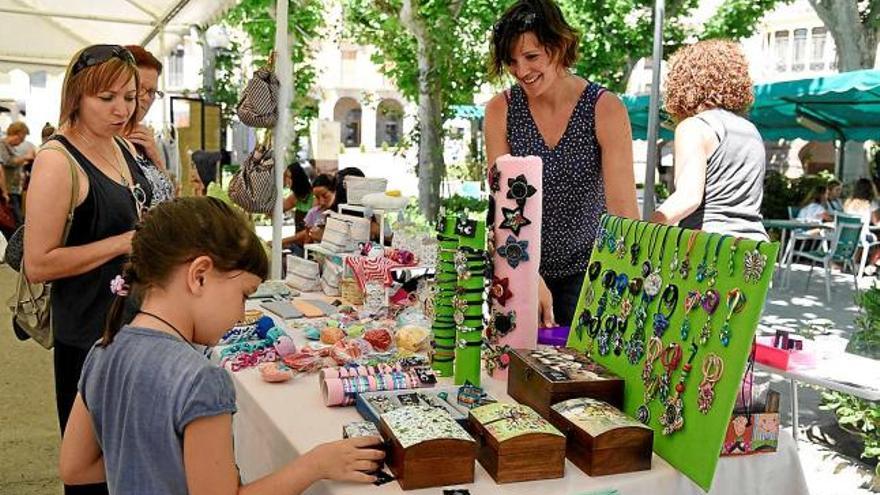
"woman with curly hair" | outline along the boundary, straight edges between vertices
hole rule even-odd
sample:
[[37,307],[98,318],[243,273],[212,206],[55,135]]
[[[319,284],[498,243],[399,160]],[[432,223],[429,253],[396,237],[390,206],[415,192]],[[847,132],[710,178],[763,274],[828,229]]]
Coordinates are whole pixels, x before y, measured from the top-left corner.
[[737,44],[724,40],[707,40],[681,49],[672,58],[666,81],[665,109],[677,123],[674,140],[675,180],[676,191],[652,214],[651,221],[760,240],[767,240],[760,210],[762,201],[765,164],[765,151],[762,138],[754,125],[744,117],[754,100],[751,78],[748,73],[748,62]]

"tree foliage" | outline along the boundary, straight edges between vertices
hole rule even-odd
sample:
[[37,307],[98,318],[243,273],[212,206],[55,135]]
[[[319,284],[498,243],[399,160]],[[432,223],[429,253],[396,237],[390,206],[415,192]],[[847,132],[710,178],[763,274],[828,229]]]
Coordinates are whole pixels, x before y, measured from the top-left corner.
[[[559,0],[567,20],[582,33],[579,48],[580,59],[575,66],[575,72],[583,77],[599,82],[618,92],[624,92],[632,70],[640,59],[651,56],[653,48],[653,12],[654,2],[650,0]],[[725,0],[711,18],[702,26],[689,22],[699,2],[695,0],[667,0],[663,32],[664,55],[667,56],[685,44],[701,39],[718,38],[741,39],[752,35],[759,20],[779,2],[788,0]]]

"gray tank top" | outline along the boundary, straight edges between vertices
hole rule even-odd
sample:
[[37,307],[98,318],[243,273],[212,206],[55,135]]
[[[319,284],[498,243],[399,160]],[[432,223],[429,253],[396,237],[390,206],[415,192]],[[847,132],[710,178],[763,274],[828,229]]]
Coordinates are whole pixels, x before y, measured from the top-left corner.
[[765,169],[765,151],[762,138],[754,125],[746,119],[724,109],[712,109],[695,115],[712,128],[721,143],[708,159],[704,197],[699,208],[679,223],[681,227],[731,235],[759,240],[768,240],[767,235],[762,223],[761,206],[763,195],[763,185]]

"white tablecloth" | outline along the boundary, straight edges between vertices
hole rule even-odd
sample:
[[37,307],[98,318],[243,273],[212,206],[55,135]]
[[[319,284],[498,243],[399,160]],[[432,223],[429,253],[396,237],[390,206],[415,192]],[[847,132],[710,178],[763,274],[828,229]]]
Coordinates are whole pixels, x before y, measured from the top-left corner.
[[[283,384],[271,384],[263,382],[254,368],[233,374],[238,396],[238,412],[234,417],[234,428],[236,455],[243,481],[252,481],[280,468],[291,459],[321,443],[341,439],[343,424],[362,419],[353,407],[329,408],[323,405],[317,375],[302,376]],[[478,462],[475,471],[475,483],[464,486],[474,495],[508,494],[539,495],[557,494],[576,495],[601,489],[615,488],[623,495],[662,494],[678,495],[703,494],[702,490],[655,454],[651,471],[591,478],[567,460],[565,477],[560,479],[497,485]],[[779,452],[745,457],[721,458],[710,495],[770,494],[775,495],[804,495],[809,493],[793,441],[789,433],[781,430]],[[332,482],[322,482],[312,487],[307,494],[381,494],[404,493],[395,481],[379,487]],[[511,401],[505,392],[506,383],[486,378],[483,384],[495,398]],[[415,495],[441,494],[439,487],[405,492]]]

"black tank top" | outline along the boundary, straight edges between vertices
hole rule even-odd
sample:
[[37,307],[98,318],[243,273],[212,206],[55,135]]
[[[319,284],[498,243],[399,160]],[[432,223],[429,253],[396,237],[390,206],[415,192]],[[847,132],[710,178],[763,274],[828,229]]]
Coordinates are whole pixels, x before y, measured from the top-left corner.
[[[55,338],[63,344],[88,349],[100,338],[108,311],[114,297],[110,291],[110,282],[116,275],[121,274],[125,256],[119,256],[86,273],[53,281],[51,299],[52,321]],[[83,203],[76,207],[70,231],[65,246],[81,246],[133,230],[138,220],[136,203],[130,190],[105,175],[63,136],[58,135],[51,138],[65,146],[76,160],[88,179],[89,191]],[[152,193],[150,185],[126,147],[117,142],[121,149],[132,178],[146,192],[146,205],[150,204]]]

